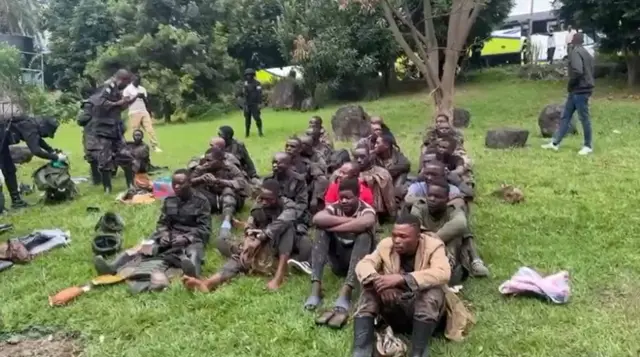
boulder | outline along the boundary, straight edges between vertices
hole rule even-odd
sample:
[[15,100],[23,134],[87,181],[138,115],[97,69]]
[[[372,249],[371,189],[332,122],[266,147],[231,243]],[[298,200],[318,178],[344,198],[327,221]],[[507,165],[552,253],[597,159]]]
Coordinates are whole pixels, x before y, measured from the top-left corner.
[[[552,137],[559,127],[564,109],[565,104],[550,104],[545,107],[541,112],[538,119],[538,123],[542,137],[547,138]],[[570,125],[569,134],[577,134],[578,132],[573,120]]]
[[348,105],[338,109],[336,113],[333,116],[331,122],[332,129],[337,140],[344,141],[357,140],[368,136],[371,134],[370,121],[370,117],[360,105]]
[[31,161],[34,155],[31,152],[26,146],[10,146],[10,152],[12,160],[13,160],[14,164],[22,164],[27,163]]
[[301,111],[305,112],[308,111],[313,111],[318,109],[318,106],[313,97],[309,97],[305,99],[304,99],[301,104]]
[[289,109],[299,109],[304,98],[304,94],[297,81],[294,79],[288,77],[278,81],[273,88],[270,95],[269,102],[270,106],[276,110]]
[[485,146],[488,148],[500,149],[518,147],[524,147],[527,141],[529,134],[528,130],[513,128],[500,128],[487,131],[485,139]]
[[466,128],[470,125],[470,121],[471,115],[469,111],[465,109],[461,108],[455,108],[453,112],[453,123],[454,127],[459,128]]

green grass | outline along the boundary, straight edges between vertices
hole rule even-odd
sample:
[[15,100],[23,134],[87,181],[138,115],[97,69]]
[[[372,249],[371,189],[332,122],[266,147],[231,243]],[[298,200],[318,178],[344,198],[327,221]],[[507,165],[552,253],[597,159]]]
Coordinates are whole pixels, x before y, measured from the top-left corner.
[[[494,273],[491,279],[468,281],[463,292],[479,322],[464,343],[435,342],[433,356],[637,356],[640,349],[640,306],[639,300],[640,242],[635,235],[639,205],[637,200],[640,151],[639,104],[614,86],[600,85],[592,102],[595,154],[589,158],[576,156],[582,140],[578,137],[568,138],[559,153],[541,151],[536,116],[545,104],[563,101],[565,84],[509,81],[481,81],[459,87],[457,104],[472,111],[472,126],[465,132],[467,149],[474,160],[479,199],[473,209],[473,225],[484,258]],[[97,189],[83,184],[81,198],[76,202],[54,207],[39,206],[1,218],[16,225],[14,236],[38,228],[60,227],[72,231],[72,246],[42,256],[32,263],[0,273],[0,330],[20,329],[35,323],[84,333],[86,356],[349,356],[352,334],[350,327],[339,332],[314,327],[313,316],[301,310],[309,287],[307,277],[292,276],[278,294],[265,292],[265,279],[244,276],[212,294],[190,294],[177,282],[165,293],[130,295],[125,286],[108,287],[88,293],[66,308],[48,308],[47,296],[70,285],[84,283],[94,275],[91,258],[92,229],[99,215],[84,212],[90,204],[117,211],[126,219],[125,239],[128,247],[153,232],[159,206],[137,207],[120,206]],[[177,168],[202,152],[219,125],[231,124],[239,134],[243,129],[240,113],[213,121],[157,127],[164,153],[153,155],[153,163]],[[368,112],[383,115],[414,164],[417,160],[421,135],[431,110],[425,93],[362,103]],[[503,298],[496,289],[521,266],[529,266],[549,274],[566,268],[571,274],[572,298],[567,306],[555,306],[528,298]],[[266,138],[253,137],[245,142],[262,174],[268,169],[272,152],[282,149],[287,135],[304,130],[309,114],[264,111]],[[497,151],[483,148],[485,130],[501,126],[514,126],[531,130],[527,149]],[[77,126],[63,127],[53,144],[70,152],[74,174],[86,174]],[[498,201],[489,194],[503,182],[513,184],[525,191],[526,203],[513,206]],[[205,272],[213,273],[223,262],[210,247]],[[333,300],[340,282],[327,271],[329,294],[324,303]],[[328,125],[335,106],[318,111]],[[20,169],[22,179],[27,181],[31,171],[39,162]],[[125,188],[120,174],[115,188]]]

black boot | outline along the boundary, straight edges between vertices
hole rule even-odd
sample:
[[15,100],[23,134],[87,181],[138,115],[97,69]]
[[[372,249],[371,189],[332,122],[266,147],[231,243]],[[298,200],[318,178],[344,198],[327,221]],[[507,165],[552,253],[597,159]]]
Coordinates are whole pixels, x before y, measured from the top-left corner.
[[107,262],[103,257],[98,255],[94,257],[94,266],[99,275],[116,274],[118,269],[134,259],[136,255],[130,255],[124,252],[116,256],[111,263]]
[[429,343],[435,330],[437,326],[437,321],[432,321],[424,322],[416,320],[413,320],[413,324],[411,342],[412,348],[410,356],[413,357],[429,357]]
[[124,174],[127,187],[127,189],[129,189],[133,187],[134,175],[132,168],[133,167],[127,166],[125,167],[123,167]]
[[203,254],[202,247],[197,247],[191,246],[186,249],[185,254],[181,259],[181,267],[183,271],[184,275],[197,278],[200,277]]
[[374,349],[375,338],[374,329],[374,317],[356,317],[354,320],[354,330],[353,357],[372,357]]
[[93,185],[100,185],[102,181],[101,177],[101,173],[96,162],[90,162],[91,176]]
[[101,175],[102,183],[104,190],[104,192],[108,194],[111,193],[112,189],[111,179],[112,177],[112,172],[108,171],[109,170],[105,170],[101,172]]
[[15,209],[24,208],[28,206],[26,202],[22,200],[19,191],[18,182],[15,173],[10,174],[5,174],[5,181],[12,203],[12,208]]

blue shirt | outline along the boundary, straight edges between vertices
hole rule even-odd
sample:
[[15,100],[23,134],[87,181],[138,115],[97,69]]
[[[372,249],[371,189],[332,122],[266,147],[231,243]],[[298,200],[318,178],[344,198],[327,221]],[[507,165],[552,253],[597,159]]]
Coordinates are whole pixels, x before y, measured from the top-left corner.
[[[407,194],[417,197],[421,197],[426,198],[428,193],[427,186],[426,182],[415,182],[409,186]],[[456,197],[460,196],[460,192],[459,188],[453,185],[449,184],[449,199],[452,199]]]

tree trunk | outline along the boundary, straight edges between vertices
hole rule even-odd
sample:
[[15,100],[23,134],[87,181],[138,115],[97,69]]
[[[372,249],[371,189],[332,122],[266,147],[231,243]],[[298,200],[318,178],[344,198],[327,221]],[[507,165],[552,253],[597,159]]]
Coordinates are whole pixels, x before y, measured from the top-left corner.
[[626,52],[627,75],[628,87],[633,87],[640,84],[640,56],[638,53]]

